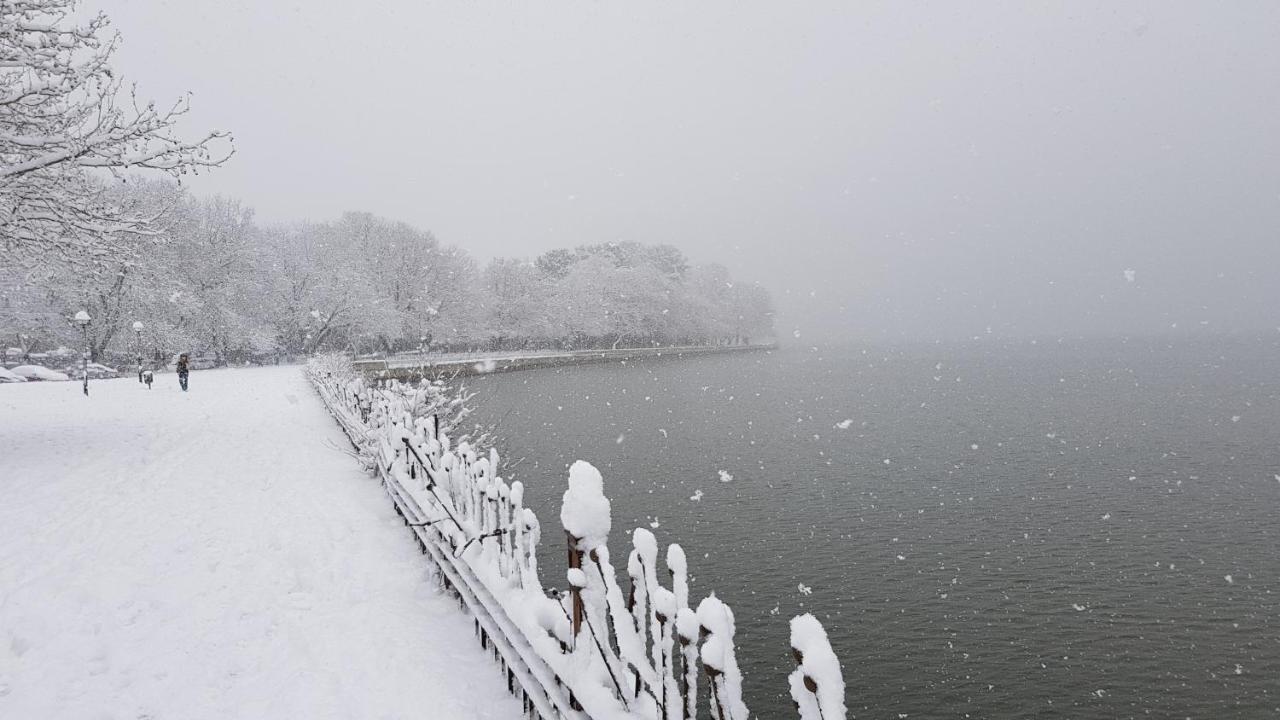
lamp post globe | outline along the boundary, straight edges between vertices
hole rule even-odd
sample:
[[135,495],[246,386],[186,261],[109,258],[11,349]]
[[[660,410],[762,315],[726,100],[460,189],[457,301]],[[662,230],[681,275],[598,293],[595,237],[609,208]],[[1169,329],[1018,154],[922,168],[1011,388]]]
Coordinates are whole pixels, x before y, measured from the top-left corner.
[[86,397],[89,394],[88,381],[88,365],[91,352],[88,335],[88,327],[92,321],[91,316],[84,310],[79,310],[74,317],[74,322],[81,327],[85,345],[84,350],[82,366],[83,372],[83,392]]

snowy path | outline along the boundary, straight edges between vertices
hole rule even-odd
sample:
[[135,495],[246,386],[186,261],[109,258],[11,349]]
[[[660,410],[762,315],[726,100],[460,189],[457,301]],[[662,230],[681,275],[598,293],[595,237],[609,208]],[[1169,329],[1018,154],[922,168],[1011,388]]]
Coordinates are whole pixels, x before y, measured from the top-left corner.
[[297,367],[193,372],[190,393],[179,393],[174,375],[161,375],[150,392],[131,379],[96,382],[86,400],[77,383],[33,383],[0,387],[0,718],[416,718],[481,720],[520,717],[520,704],[506,693],[503,678],[472,637],[470,619],[428,580],[426,564],[377,484],[358,469],[342,436]]

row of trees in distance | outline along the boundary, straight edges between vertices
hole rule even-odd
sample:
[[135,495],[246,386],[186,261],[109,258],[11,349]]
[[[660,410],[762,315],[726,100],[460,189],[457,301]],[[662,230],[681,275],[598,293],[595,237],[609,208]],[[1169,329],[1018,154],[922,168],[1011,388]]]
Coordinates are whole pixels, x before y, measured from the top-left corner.
[[135,320],[143,321],[142,349],[147,356],[165,357],[180,350],[210,355],[219,363],[258,361],[336,349],[364,354],[415,350],[583,348],[743,342],[773,333],[770,295],[759,285],[735,282],[721,265],[691,265],[679,250],[666,244],[610,243],[551,251],[532,260],[497,258],[482,265],[462,249],[442,243],[429,232],[366,213],[348,213],[333,221],[258,226],[250,209],[232,198],[195,198],[163,183],[133,182],[116,191],[136,195],[131,204],[155,207],[161,232],[136,238],[131,246],[81,262],[6,266],[0,296],[0,328],[7,330],[5,339],[26,351],[79,343],[79,330],[66,320],[82,308],[95,318],[88,337],[93,359],[133,355],[139,340],[130,328]]

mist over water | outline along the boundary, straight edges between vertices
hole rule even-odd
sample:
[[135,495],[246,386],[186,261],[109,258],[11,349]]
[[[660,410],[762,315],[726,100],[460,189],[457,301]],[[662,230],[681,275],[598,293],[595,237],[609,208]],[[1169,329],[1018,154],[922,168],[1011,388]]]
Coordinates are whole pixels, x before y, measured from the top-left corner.
[[[1274,552],[1280,528],[1275,509],[1280,501],[1280,348],[1274,339],[1211,339],[1196,341],[1121,340],[788,348],[776,352],[522,372],[471,378],[480,422],[497,423],[508,479],[521,479],[540,518],[554,524],[569,462],[585,458],[602,469],[614,514],[613,553],[622,554],[634,527],[651,527],[662,543],[679,542],[689,554],[695,596],[714,591],[735,611],[748,703],[757,717],[784,717],[791,710],[784,677],[791,667],[785,619],[806,610],[821,618],[844,665],[850,712],[863,717],[1015,717],[1108,718],[1136,716],[1255,717],[1276,712],[1280,651],[1280,561]],[[563,586],[559,535],[548,528],[540,559],[546,584]]]
[[741,280],[763,282],[779,301],[779,331],[821,341],[1010,337],[1276,330],[1280,294],[1280,93],[1280,3],[1248,0],[1212,6],[1191,2],[1075,2],[1067,4],[863,2],[538,5],[369,2],[249,3],[122,0],[111,14],[123,36],[119,68],[155,98],[197,91],[191,123],[235,130],[238,154],[224,169],[189,180],[197,193],[240,196],[267,222],[332,219],[343,210],[361,210],[410,223],[480,258],[535,256],[553,248],[619,241],[671,243],[697,263],[720,262]]

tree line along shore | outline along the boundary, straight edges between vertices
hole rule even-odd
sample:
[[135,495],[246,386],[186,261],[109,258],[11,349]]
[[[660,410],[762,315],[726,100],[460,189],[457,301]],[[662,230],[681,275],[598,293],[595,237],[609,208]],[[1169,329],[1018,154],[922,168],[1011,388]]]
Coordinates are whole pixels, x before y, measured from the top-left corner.
[[[761,285],[735,281],[720,264],[693,265],[673,246],[609,243],[554,250],[530,259],[496,258],[482,264],[461,248],[442,243],[432,233],[366,213],[349,212],[332,222],[258,226],[250,209],[232,198],[194,198],[173,187],[140,182],[133,191],[146,194],[166,216],[160,234],[139,238],[129,252],[74,262],[5,267],[0,328],[14,358],[86,343],[70,317],[83,308],[95,318],[88,329],[88,346],[93,361],[128,362],[140,353],[149,362],[164,362],[176,352],[190,352],[214,364],[276,361],[326,350],[344,350],[359,355],[420,351],[537,351],[741,343],[772,337],[772,301]],[[144,323],[140,334],[131,329],[135,320]]]

